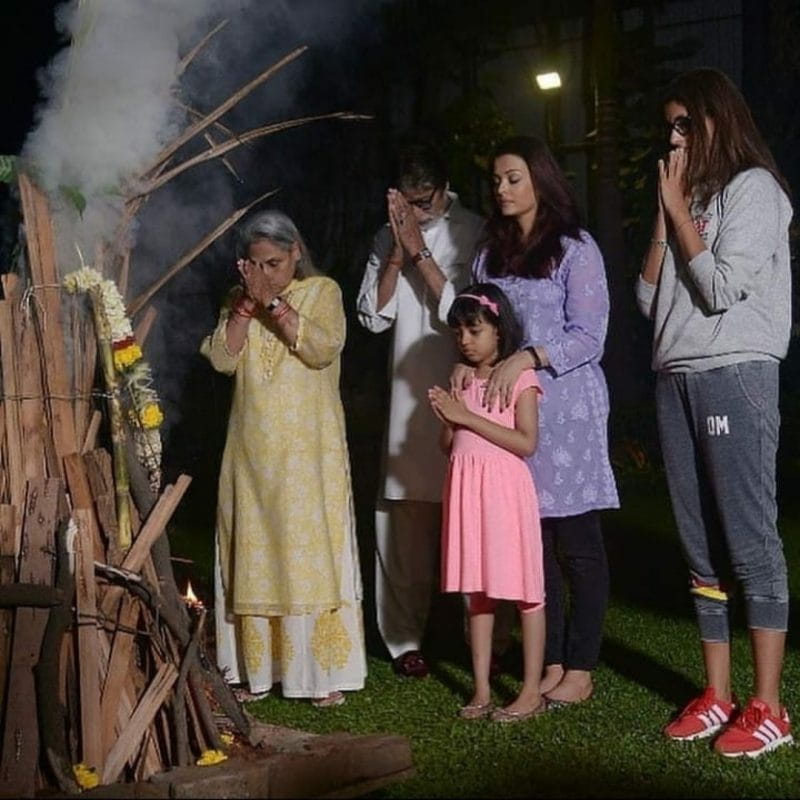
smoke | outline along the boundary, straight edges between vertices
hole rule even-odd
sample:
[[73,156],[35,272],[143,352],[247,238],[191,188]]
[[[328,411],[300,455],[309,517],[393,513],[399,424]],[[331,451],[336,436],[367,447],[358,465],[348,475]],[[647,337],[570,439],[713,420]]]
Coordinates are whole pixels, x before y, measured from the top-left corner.
[[[40,183],[48,192],[54,217],[60,270],[64,274],[77,266],[76,244],[91,264],[97,243],[111,240],[120,222],[124,197],[135,180],[192,120],[186,107],[205,115],[262,71],[300,45],[310,49],[235,106],[220,122],[237,133],[292,117],[341,110],[370,111],[367,75],[362,74],[361,55],[376,43],[380,30],[380,12],[386,0],[70,0],[57,6],[57,23],[66,45],[40,76],[44,100],[22,151]],[[281,189],[274,204],[290,212],[323,256],[334,250],[327,211],[338,191],[329,177],[346,162],[350,141],[341,126],[364,127],[363,123],[323,123],[330,127],[299,128],[232,151],[227,159],[237,178],[218,159],[191,169],[150,195],[130,232],[131,266],[128,299],[150,286],[184,253],[230,214],[270,189]],[[228,236],[163,288],[153,299],[159,317],[144,347],[166,407],[166,435],[186,415],[190,382],[202,369],[197,352],[200,341],[214,323],[221,296],[234,277]],[[180,60],[211,30],[224,19],[228,23],[207,44],[179,77]],[[176,153],[175,164],[209,146],[200,136]],[[218,142],[229,136],[216,126],[207,132]],[[359,211],[353,206],[345,212],[351,217]]]

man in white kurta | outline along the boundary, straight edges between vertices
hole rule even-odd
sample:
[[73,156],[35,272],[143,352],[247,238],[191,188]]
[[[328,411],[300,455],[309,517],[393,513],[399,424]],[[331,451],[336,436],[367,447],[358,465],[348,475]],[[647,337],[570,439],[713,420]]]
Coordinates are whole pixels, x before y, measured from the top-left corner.
[[375,334],[393,328],[390,408],[384,456],[382,489],[376,507],[376,598],[378,627],[398,673],[422,678],[428,671],[420,649],[437,580],[437,559],[440,542],[441,500],[446,461],[438,446],[439,422],[429,408],[426,391],[433,385],[445,385],[458,355],[445,319],[455,294],[470,282],[471,265],[483,223],[480,217],[464,208],[447,186],[446,174],[436,154],[424,146],[402,153],[397,174],[399,189],[387,192],[389,222],[376,233],[357,300],[359,322]]

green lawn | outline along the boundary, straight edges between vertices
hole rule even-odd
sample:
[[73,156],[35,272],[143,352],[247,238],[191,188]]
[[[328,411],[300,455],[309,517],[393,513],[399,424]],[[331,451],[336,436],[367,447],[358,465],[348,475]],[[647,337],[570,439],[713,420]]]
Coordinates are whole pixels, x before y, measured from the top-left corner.
[[[364,691],[350,694],[344,707],[322,710],[277,696],[247,706],[261,720],[314,732],[393,733],[409,737],[418,775],[371,795],[382,797],[800,797],[800,750],[789,746],[758,760],[727,760],[714,754],[708,742],[668,743],[659,731],[674,711],[702,688],[702,671],[686,576],[662,482],[657,476],[624,480],[621,511],[607,513],[604,518],[612,575],[612,592],[601,662],[595,676],[595,697],[584,705],[549,713],[520,725],[500,726],[487,721],[463,721],[456,718],[457,707],[468,699],[470,684],[468,654],[461,635],[460,603],[454,595],[440,597],[435,607],[426,651],[432,659],[432,675],[421,681],[395,678],[375,632],[370,583],[372,562],[367,507],[362,508],[360,521],[365,603],[370,671]],[[792,632],[785,669],[785,703],[800,718],[800,637]],[[739,695],[747,697],[751,679],[748,645],[739,613],[734,643],[734,686]],[[797,608],[800,549],[797,513],[780,521],[793,579],[793,613]],[[521,666],[517,647],[507,656],[507,671],[496,683],[497,702],[506,702],[514,695]],[[180,537],[173,541],[173,551],[180,552]]]

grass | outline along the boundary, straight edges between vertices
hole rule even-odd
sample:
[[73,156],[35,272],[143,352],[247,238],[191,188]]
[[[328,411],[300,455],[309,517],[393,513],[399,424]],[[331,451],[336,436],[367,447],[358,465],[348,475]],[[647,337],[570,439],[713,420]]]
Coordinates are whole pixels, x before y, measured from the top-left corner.
[[[370,587],[364,599],[370,669],[365,690],[350,694],[344,707],[321,710],[274,695],[247,707],[258,719],[313,732],[392,733],[409,737],[417,774],[371,795],[376,798],[452,797],[800,797],[800,753],[796,747],[785,747],[759,760],[726,760],[712,752],[709,742],[668,743],[659,732],[671,715],[702,687],[702,672],[694,618],[687,590],[687,577],[662,482],[657,478],[625,480],[622,489],[622,511],[606,513],[604,521],[612,575],[612,595],[607,617],[601,662],[595,674],[595,697],[586,704],[553,712],[518,725],[502,726],[486,721],[463,721],[455,718],[457,707],[468,699],[471,679],[466,646],[462,637],[460,602],[453,595],[439,597],[433,612],[426,651],[432,660],[432,674],[423,681],[396,678],[375,632]],[[733,646],[734,686],[739,695],[747,697],[752,679],[748,643],[738,608]],[[780,521],[793,581],[793,619],[797,619],[800,570],[799,513]],[[785,702],[800,720],[800,668],[798,635],[791,632],[784,674]],[[507,671],[496,683],[496,700],[505,703],[515,694],[521,669],[519,649],[514,647],[506,660]],[[362,569],[366,582],[371,575],[371,545],[362,538]]]

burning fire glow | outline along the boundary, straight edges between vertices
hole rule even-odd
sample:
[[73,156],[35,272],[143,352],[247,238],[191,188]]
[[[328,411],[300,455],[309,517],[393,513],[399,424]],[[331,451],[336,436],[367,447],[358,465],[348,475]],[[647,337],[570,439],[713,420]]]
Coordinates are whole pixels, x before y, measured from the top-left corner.
[[199,599],[195,594],[192,588],[191,582],[187,580],[187,586],[186,593],[184,596],[186,603],[191,606],[201,606],[202,604]]

